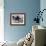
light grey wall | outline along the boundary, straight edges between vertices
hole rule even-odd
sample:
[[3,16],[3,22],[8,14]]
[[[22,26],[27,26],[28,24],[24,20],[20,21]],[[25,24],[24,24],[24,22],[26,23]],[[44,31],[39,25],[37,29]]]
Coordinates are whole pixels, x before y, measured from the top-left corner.
[[[46,10],[43,12],[42,18],[43,16],[43,21],[44,22],[40,21],[40,25],[45,26],[46,28]],[[46,4],[46,0],[41,0],[40,3],[40,7],[41,11],[44,9],[46,9]]]
[[[31,32],[32,26],[32,22],[35,16],[36,18],[36,15],[37,17],[36,12],[38,12],[40,8],[40,0],[4,0],[4,39],[8,41],[17,41],[21,38],[25,36],[30,30]],[[14,13],[19,12],[24,12],[26,15],[26,25],[24,26],[12,26],[8,23],[10,23],[10,13],[12,12],[16,12]],[[33,21],[33,23],[34,23],[34,22]]]

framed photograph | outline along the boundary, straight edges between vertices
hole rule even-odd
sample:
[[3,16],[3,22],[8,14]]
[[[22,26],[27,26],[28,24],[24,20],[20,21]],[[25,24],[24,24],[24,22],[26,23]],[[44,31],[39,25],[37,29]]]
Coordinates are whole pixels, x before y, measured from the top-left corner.
[[26,21],[25,22],[26,16],[25,18],[25,13],[10,13],[10,24],[13,25],[17,25],[15,26],[21,25],[25,25]]

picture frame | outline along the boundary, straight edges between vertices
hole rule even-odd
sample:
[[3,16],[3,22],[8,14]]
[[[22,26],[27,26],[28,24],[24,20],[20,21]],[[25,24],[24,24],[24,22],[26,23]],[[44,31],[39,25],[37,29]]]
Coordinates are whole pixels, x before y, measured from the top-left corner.
[[25,13],[10,13],[10,25],[17,26],[25,25],[26,23],[26,18]]

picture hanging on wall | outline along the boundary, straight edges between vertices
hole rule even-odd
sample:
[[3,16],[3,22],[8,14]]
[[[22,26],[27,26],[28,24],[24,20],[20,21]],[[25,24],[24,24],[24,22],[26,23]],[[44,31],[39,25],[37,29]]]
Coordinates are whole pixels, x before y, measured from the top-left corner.
[[18,25],[22,26],[20,25],[25,25],[26,24],[26,20],[25,13],[10,13],[10,24],[13,25],[20,26]]

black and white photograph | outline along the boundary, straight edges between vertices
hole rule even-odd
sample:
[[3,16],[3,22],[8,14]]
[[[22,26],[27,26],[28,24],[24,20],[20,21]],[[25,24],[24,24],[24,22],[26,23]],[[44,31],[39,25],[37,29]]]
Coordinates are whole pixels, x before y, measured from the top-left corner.
[[25,23],[25,14],[23,13],[11,13],[10,16],[10,24],[13,25],[24,25]]

